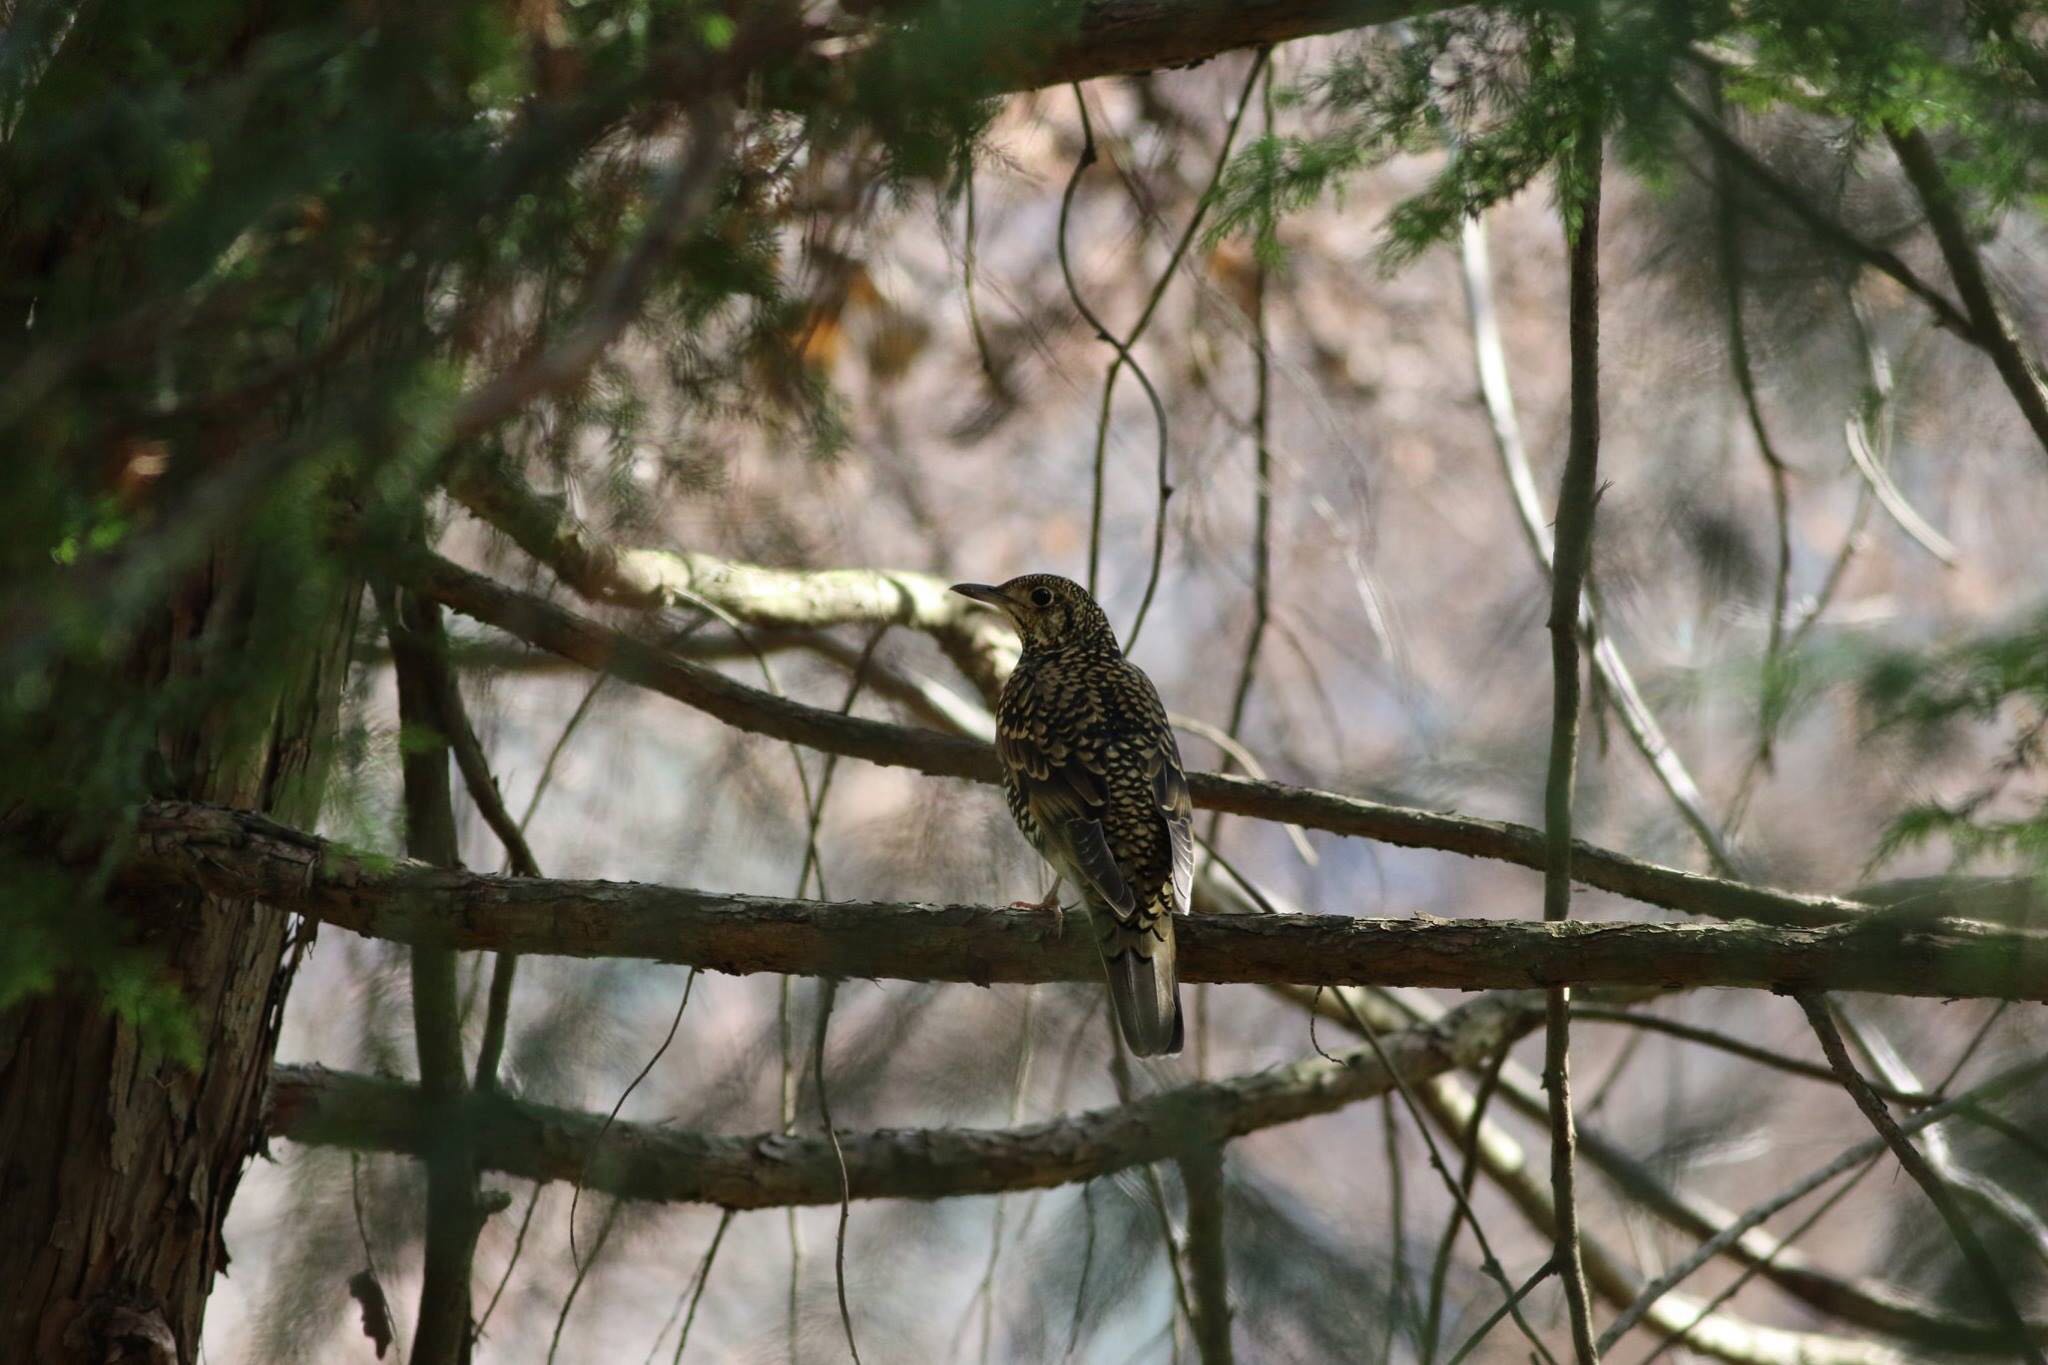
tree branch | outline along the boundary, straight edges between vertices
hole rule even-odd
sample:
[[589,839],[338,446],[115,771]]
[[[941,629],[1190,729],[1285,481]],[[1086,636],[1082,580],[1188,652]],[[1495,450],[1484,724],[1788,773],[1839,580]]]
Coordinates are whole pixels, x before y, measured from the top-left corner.
[[[501,877],[358,853],[250,814],[190,803],[160,802],[144,807],[127,876],[182,881],[387,940],[449,948],[643,959],[727,971],[988,983],[1097,979],[1100,969],[1085,932],[1034,911],[882,902],[829,902],[725,894],[631,883]],[[1181,922],[1180,971],[1185,981],[1315,984],[1400,984],[1468,989],[1571,985],[1859,990],[1920,997],[2048,999],[2048,936],[1957,921],[1909,920],[1887,915],[1816,929],[1738,925],[1351,918],[1333,915],[1190,916]]]
[[593,602],[642,608],[674,607],[706,601],[751,628],[808,631],[848,625],[903,625],[928,635],[986,698],[993,698],[1019,655],[1015,635],[996,615],[949,591],[946,580],[920,572],[862,569],[807,571],[770,568],[697,553],[615,548],[580,524],[562,498],[538,493],[507,466],[470,462],[449,480],[447,492],[471,513],[508,536],[579,595]]
[[1186,1250],[1194,1335],[1201,1365],[1233,1365],[1224,1214],[1223,1149],[1216,1145],[1202,1145],[1183,1154],[1178,1162],[1187,1198]]
[[1824,998],[1803,992],[1797,997],[1841,1083],[1903,1167],[1922,1189],[1950,1231],[1997,1318],[2007,1327],[2009,1344],[2035,1365],[2043,1365],[2044,1355],[2032,1338],[1994,1258],[1968,1221],[1949,1188],[1915,1146],[1879,1097],[1856,1069]]
[[[1217,1144],[1242,1134],[1330,1112],[1385,1093],[1394,1082],[1368,1051],[1359,1050],[1328,1061],[1319,1056],[1225,1081],[1192,1084],[1119,1106],[1007,1129],[883,1130],[839,1133],[848,1197],[929,1199],[1062,1185],[1182,1154],[1193,1144]],[[712,1136],[648,1124],[614,1122],[605,1130],[603,1116],[522,1102],[499,1095],[472,1095],[462,1117],[484,1167],[537,1182],[582,1179],[583,1187],[630,1199],[710,1203],[733,1209],[837,1204],[842,1197],[841,1164],[830,1141],[784,1135]],[[304,1143],[418,1155],[434,1140],[433,1117],[407,1082],[301,1067],[275,1068],[265,1117],[268,1136]],[[1503,1043],[1531,1031],[1543,1014],[1540,994],[1502,991],[1472,1000],[1430,1027],[1405,1030],[1381,1040],[1394,1064],[1414,1078],[1477,1063]]]
[[[958,737],[836,713],[752,688],[634,636],[570,612],[543,598],[514,590],[432,554],[418,554],[398,568],[404,581],[427,597],[542,649],[666,695],[742,730],[888,766],[991,784],[1000,780],[992,747]],[[1388,805],[1345,795],[1230,775],[1198,772],[1188,775],[1194,800],[1202,808],[1280,822],[1407,847],[1430,848],[1542,869],[1546,858],[1543,834],[1524,825]],[[1780,891],[1666,867],[1574,841],[1572,876],[1584,885],[1687,913],[1788,925],[1830,925],[1868,912],[1868,907],[1850,899]]]
[[[1575,145],[1563,164],[1569,273],[1570,404],[1568,449],[1557,504],[1548,627],[1552,645],[1553,712],[1545,798],[1544,920],[1557,926],[1570,920],[1572,895],[1573,815],[1581,693],[1579,634],[1584,587],[1590,569],[1600,435],[1599,380],[1599,267],[1603,118],[1597,101],[1581,119]],[[1568,1318],[1578,1365],[1596,1365],[1590,1302],[1581,1250],[1574,1167],[1575,1134],[1569,1082],[1569,989],[1559,984],[1548,991],[1544,1085],[1548,1091],[1555,1229],[1554,1262],[1564,1286]],[[1588,63],[1597,21],[1588,18],[1576,26],[1574,61]]]
[[1196,64],[1233,49],[1271,45],[1299,38],[1394,22],[1449,7],[1443,0],[1179,0],[1083,0],[1075,29],[1041,50],[1020,52],[1016,65],[1000,72],[1006,88],[1030,89],[1112,75],[1123,75]]
[[[407,853],[439,868],[460,871],[448,770],[451,717],[445,713],[445,646],[439,606],[383,587],[378,595],[395,664],[400,723],[407,736],[401,745]],[[427,1156],[427,1197],[424,1266],[412,1356],[413,1365],[454,1365],[468,1358],[471,1338],[471,1284],[474,1250],[480,1223],[475,1156],[454,1125],[436,1122]],[[440,1117],[458,1111],[467,1093],[457,997],[455,952],[445,945],[415,941],[411,955],[411,990],[423,1112]]]
[[1963,340],[1988,351],[1990,345],[1974,321],[1944,295],[1920,277],[1896,253],[1866,241],[1810,201],[1803,191],[1773,170],[1710,116],[1673,91],[1668,95],[1683,116],[1704,139],[1715,156],[1732,165],[1793,214],[1817,239],[1891,278],[1927,305],[1938,323]]
[[1989,355],[2035,437],[2048,450],[2048,387],[2038,365],[2025,353],[2011,323],[1997,300],[1962,212],[1958,196],[1941,169],[1939,158],[1923,130],[1887,123],[1885,133],[1901,167],[1920,200],[1961,300],[1974,326],[1978,343]]
[[[1877,1136],[1847,1150],[1728,1222],[1712,1237],[1646,1285],[1603,1332],[1599,1346],[1607,1351],[1647,1316],[1654,1316],[1674,1288],[1708,1262],[1745,1238],[1770,1217],[1887,1150],[1886,1139]],[[2048,1065],[2048,1059],[2037,1058],[2021,1063],[1980,1084],[1968,1093],[1920,1111],[1900,1124],[1901,1132],[1911,1134],[1951,1117],[1972,1104],[1985,1104],[2039,1078]]]

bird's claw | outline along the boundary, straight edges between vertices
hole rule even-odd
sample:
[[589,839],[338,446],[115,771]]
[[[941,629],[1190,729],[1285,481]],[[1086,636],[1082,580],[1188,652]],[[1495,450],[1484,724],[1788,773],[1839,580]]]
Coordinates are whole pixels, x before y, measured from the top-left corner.
[[1011,902],[1009,908],[1013,909],[1052,913],[1055,918],[1055,937],[1064,937],[1064,921],[1065,907],[1061,904],[1059,892],[1060,888],[1056,885],[1051,894],[1041,901],[1033,902],[1020,900]]

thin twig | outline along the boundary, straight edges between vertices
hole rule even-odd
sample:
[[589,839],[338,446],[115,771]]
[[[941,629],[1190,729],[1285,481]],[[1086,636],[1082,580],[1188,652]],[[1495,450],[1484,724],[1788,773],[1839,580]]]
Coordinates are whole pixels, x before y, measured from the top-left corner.
[[[1759,751],[1765,766],[1771,765],[1774,728],[1767,714],[1781,681],[1780,670],[1792,555],[1788,464],[1779,454],[1764,417],[1750,351],[1745,311],[1746,287],[1741,230],[1734,184],[1734,169],[1727,157],[1716,157],[1714,183],[1717,208],[1717,241],[1720,279],[1728,331],[1729,359],[1751,431],[1770,484],[1777,544],[1777,561],[1773,575],[1770,614],[1761,673]],[[1711,87],[1715,119],[1725,125],[1726,112],[1718,74]]]
[[[1712,1237],[1701,1243],[1693,1252],[1643,1287],[1633,1302],[1604,1330],[1598,1345],[1604,1353],[1641,1320],[1663,1296],[1781,1210],[1888,1149],[1887,1139],[1876,1136],[1843,1152],[1794,1183],[1729,1221]],[[2038,1077],[2048,1066],[2048,1057],[2038,1057],[2016,1065],[1964,1095],[1927,1108],[1896,1125],[1900,1133],[1908,1135],[1955,1116],[1972,1104],[1983,1104]]]
[[[1140,1175],[1158,1222],[1175,1293],[1175,1301],[1182,1318],[1191,1323],[1194,1319],[1194,1308],[1186,1277],[1182,1272],[1180,1243],[1175,1234],[1163,1187],[1154,1164],[1147,1161],[1140,1166]],[[1112,1046],[1110,1069],[1120,1104],[1128,1107],[1133,1101],[1134,1088],[1120,1033],[1111,1025]]]
[[510,1256],[498,1282],[482,1314],[478,1316],[475,1331],[478,1338],[482,1337],[486,1326],[503,1294],[518,1263],[542,1192],[545,1187],[544,1182],[534,1182],[526,1209],[522,1217]]
[[1228,1290],[1224,1212],[1223,1152],[1220,1145],[1200,1144],[1178,1159],[1187,1201],[1187,1251],[1193,1309],[1193,1333],[1201,1365],[1232,1365],[1231,1318]]
[[1980,345],[1989,355],[2025,420],[2044,448],[2048,448],[2048,385],[2036,360],[2025,352],[2008,316],[1997,298],[1964,215],[1960,198],[1940,166],[1940,158],[1922,129],[1887,122],[1885,134],[1900,165],[1920,201]]
[[709,1276],[726,1232],[736,1216],[736,1211],[728,1209],[722,1211],[720,1221],[699,1269],[672,1360],[672,1365],[680,1365],[691,1331],[708,1284]]
[[1408,1266],[1407,1208],[1405,1166],[1401,1159],[1396,1100],[1390,1093],[1381,1102],[1381,1125],[1388,1189],[1388,1217],[1387,1240],[1392,1259],[1386,1329],[1381,1354],[1383,1360],[1392,1360],[1394,1344],[1405,1315],[1412,1331],[1416,1317],[1413,1288]]
[[[1339,990],[1334,993],[1401,1096],[1413,1118],[1427,1150],[1432,1168],[1438,1172],[1452,1197],[1471,1226],[1481,1253],[1482,1267],[1508,1296],[1511,1315],[1531,1345],[1548,1365],[1557,1365],[1556,1359],[1520,1311],[1513,1287],[1462,1187],[1444,1160],[1404,1072],[1392,1061],[1370,1021],[1357,1007],[1348,991]],[[1316,1015],[1311,1011],[1311,1030]]]
[[1068,1342],[1061,1359],[1071,1359],[1078,1346],[1083,1323],[1085,1298],[1094,1258],[1097,1231],[1093,1198],[1094,1185],[1092,1179],[1083,1182],[1081,1192],[1085,1230],[1084,1251],[1077,1281]]
[[[1431,1365],[1435,1358],[1449,1268],[1458,1235],[1464,1219],[1465,1205],[1454,1205],[1432,1261],[1422,1339],[1423,1365]],[[1464,1132],[1458,1185],[1468,1198],[1475,1184],[1480,1151],[1480,1139],[1486,1111],[1495,1093],[1510,1050],[1508,1042],[1504,1039],[1483,1072],[1473,1101],[1472,1114]]]
[[[360,1186],[360,1152],[350,1151],[351,1193],[356,1228],[365,1259],[365,1267],[382,1292],[383,1280],[377,1268],[368,1230]],[[397,1314],[390,1312],[387,1299],[385,1315],[392,1334],[395,1360],[406,1358],[401,1326]]]
[[1876,457],[1864,423],[1857,414],[1845,420],[1845,442],[1853,464],[1883,509],[1906,536],[1945,568],[1956,568],[1960,561],[1956,547],[1913,508],[1882,463]]
[[[1732,1282],[1706,1301],[1696,1314],[1698,1321],[1710,1317],[1760,1274],[1768,1275],[1781,1255],[1794,1246],[1848,1196],[1877,1165],[1880,1155],[1874,1156],[1778,1240],[1769,1253],[1747,1264]],[[1687,1334],[1670,1334],[1641,1361],[1639,1365],[1652,1365],[1668,1352],[1690,1344]]]
[[[626,1101],[651,1072],[674,1040],[698,975],[698,969],[692,966],[686,976],[685,987],[664,1039],[640,1070],[616,1099],[590,1145],[590,1151],[595,1152]],[[568,1225],[572,1261],[581,1271],[582,1263],[576,1247],[575,1220],[583,1186],[582,1169],[579,1165],[578,1177],[574,1183]]]
[[[1831,1068],[1750,1044],[1726,1033],[1636,1011],[1575,1004],[1572,1011],[1574,1021],[1624,1025],[1643,1033],[1659,1033],[1718,1050],[1784,1073],[1833,1084],[1839,1079]],[[1942,1096],[1881,1085],[1872,1086],[1887,1100],[1919,1107],[1939,1102]]]
[[1447,1365],[1461,1365],[1495,1327],[1544,1279],[1555,1271],[1555,1261],[1551,1260],[1538,1267],[1513,1293],[1484,1320],[1451,1358]]
[[1801,992],[1797,997],[1841,1083],[1911,1177],[1919,1184],[1949,1229],[1997,1316],[2003,1319],[2011,1334],[2011,1344],[2035,1365],[2042,1365],[2044,1357],[2028,1332],[2026,1324],[1993,1257],[1971,1225],[1946,1184],[1912,1142],[1849,1057],[1845,1043],[1823,997]]
[[1168,478],[1170,453],[1167,412],[1155,386],[1133,352],[1193,242],[1210,205],[1268,54],[1263,48],[1255,56],[1208,181],[1136,321],[1122,339],[1112,334],[1083,298],[1074,279],[1066,247],[1066,228],[1081,175],[1097,158],[1091,122],[1080,86],[1073,86],[1085,142],[1062,200],[1058,241],[1060,266],[1071,302],[1098,337],[1117,352],[1106,373],[1098,418],[1094,453],[1088,585],[1092,593],[1098,586],[1108,429],[1115,384],[1126,366],[1144,389],[1154,413],[1157,441],[1157,506],[1152,551],[1146,587],[1124,647],[1133,650],[1156,592],[1163,563],[1167,505],[1173,491]]
[[545,1365],[554,1365],[568,1318],[584,1284],[622,1215],[626,1201],[615,1199],[608,1208],[598,1234],[590,1249],[590,1254],[577,1264],[571,1285],[559,1309],[552,1333]]
[[1889,276],[1928,306],[1938,322],[1962,339],[1983,349],[1987,344],[1970,318],[1945,296],[1922,279],[1895,253],[1867,242],[1812,203],[1802,190],[1773,171],[1711,116],[1695,108],[1673,89],[1666,95],[1706,141],[1715,155],[1726,160],[1787,208],[1817,238],[1852,258]]
[[837,978],[825,977],[821,981],[812,1057],[813,1079],[821,1122],[838,1164],[841,1190],[835,1246],[835,1285],[839,1311],[846,1340],[854,1365],[859,1365],[860,1356],[852,1322],[846,1287],[845,1257],[851,1194],[845,1158],[831,1114],[824,1057],[829,1021],[839,985]]
[[[1464,219],[1460,240],[1460,259],[1480,392],[1494,436],[1494,444],[1527,543],[1546,577],[1554,574],[1555,549],[1521,434],[1492,289],[1488,242],[1483,216]],[[1712,862],[1720,871],[1733,872],[1736,863],[1725,839],[1706,810],[1704,796],[1645,699],[1588,594],[1579,606],[1579,628],[1588,648],[1597,679],[1606,695],[1614,699],[1625,732]]]
[[[997,1271],[1003,1242],[1008,1195],[998,1193],[993,1211],[989,1255],[982,1277],[969,1307],[970,1315],[977,1304],[981,1309],[979,1360],[987,1365],[993,1342]],[[1020,1123],[1035,1050],[1034,1019],[1038,991],[1035,985],[1025,987],[1021,1019],[1018,1028],[1018,1053],[1013,1071],[1008,1121],[1013,1127]],[[957,1347],[960,1335],[956,1331],[954,1340]],[[967,1325],[963,1317],[961,1331]]]
[[[1928,1166],[1941,1180],[1972,1199],[2017,1234],[2037,1257],[2048,1261],[2048,1227],[2026,1202],[1991,1177],[1962,1163],[1944,1133],[1938,1130],[1925,1135],[1920,1144]],[[1839,1026],[1867,1060],[1887,1089],[1919,1092],[1919,1078],[1885,1033],[1847,1001],[1835,1002]],[[1865,1078],[1874,1092],[1880,1088]]]
[[[1599,226],[1602,172],[1602,116],[1596,105],[1583,117],[1566,171],[1576,180],[1568,216],[1570,385],[1569,443],[1557,506],[1549,631],[1552,645],[1554,703],[1545,802],[1546,859],[1543,914],[1547,923],[1570,918],[1572,891],[1572,820],[1580,712],[1579,627],[1583,591],[1590,563],[1599,448]],[[1557,1224],[1555,1258],[1564,1286],[1573,1342],[1579,1365],[1595,1365],[1599,1357],[1592,1335],[1591,1308],[1580,1245],[1574,1164],[1574,1133],[1569,1082],[1569,987],[1553,986],[1548,991],[1544,1082],[1550,1096],[1551,1172]],[[1580,26],[1576,41],[1585,45],[1591,38],[1591,20]]]
[[[1271,561],[1272,468],[1270,443],[1271,373],[1266,305],[1270,271],[1264,251],[1254,251],[1251,346],[1255,392],[1251,426],[1254,451],[1254,509],[1252,547],[1252,620],[1234,688],[1225,730],[1234,742],[1239,737],[1270,613]],[[1261,93],[1262,133],[1269,140],[1273,135],[1274,109],[1274,66],[1268,53]],[[1209,838],[1214,842],[1214,824]]]

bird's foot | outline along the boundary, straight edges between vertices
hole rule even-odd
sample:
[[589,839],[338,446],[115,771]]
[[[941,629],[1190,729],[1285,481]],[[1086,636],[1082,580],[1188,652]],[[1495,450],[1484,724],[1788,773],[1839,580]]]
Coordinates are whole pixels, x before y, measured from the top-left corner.
[[1013,909],[1052,913],[1055,918],[1055,937],[1064,937],[1064,921],[1065,907],[1061,904],[1060,893],[1061,888],[1057,884],[1048,896],[1038,902],[1022,901],[1012,901],[1009,908]]

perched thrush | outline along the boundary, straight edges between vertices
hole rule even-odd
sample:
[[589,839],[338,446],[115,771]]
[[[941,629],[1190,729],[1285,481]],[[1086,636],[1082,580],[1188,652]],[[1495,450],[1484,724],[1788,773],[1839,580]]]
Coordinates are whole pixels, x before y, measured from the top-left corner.
[[1014,621],[1023,642],[1022,656],[997,702],[997,742],[1011,812],[1025,835],[1061,878],[1080,889],[1108,978],[1114,1010],[1124,1038],[1134,1054],[1148,1056],[1178,1052],[1184,1039],[1175,962],[1174,912],[1188,910],[1193,871],[1190,795],[1174,738],[1158,694],[1148,677],[1124,656],[1105,613],[1081,586],[1060,576],[1032,573],[996,586],[963,583],[952,590],[1001,609]]

